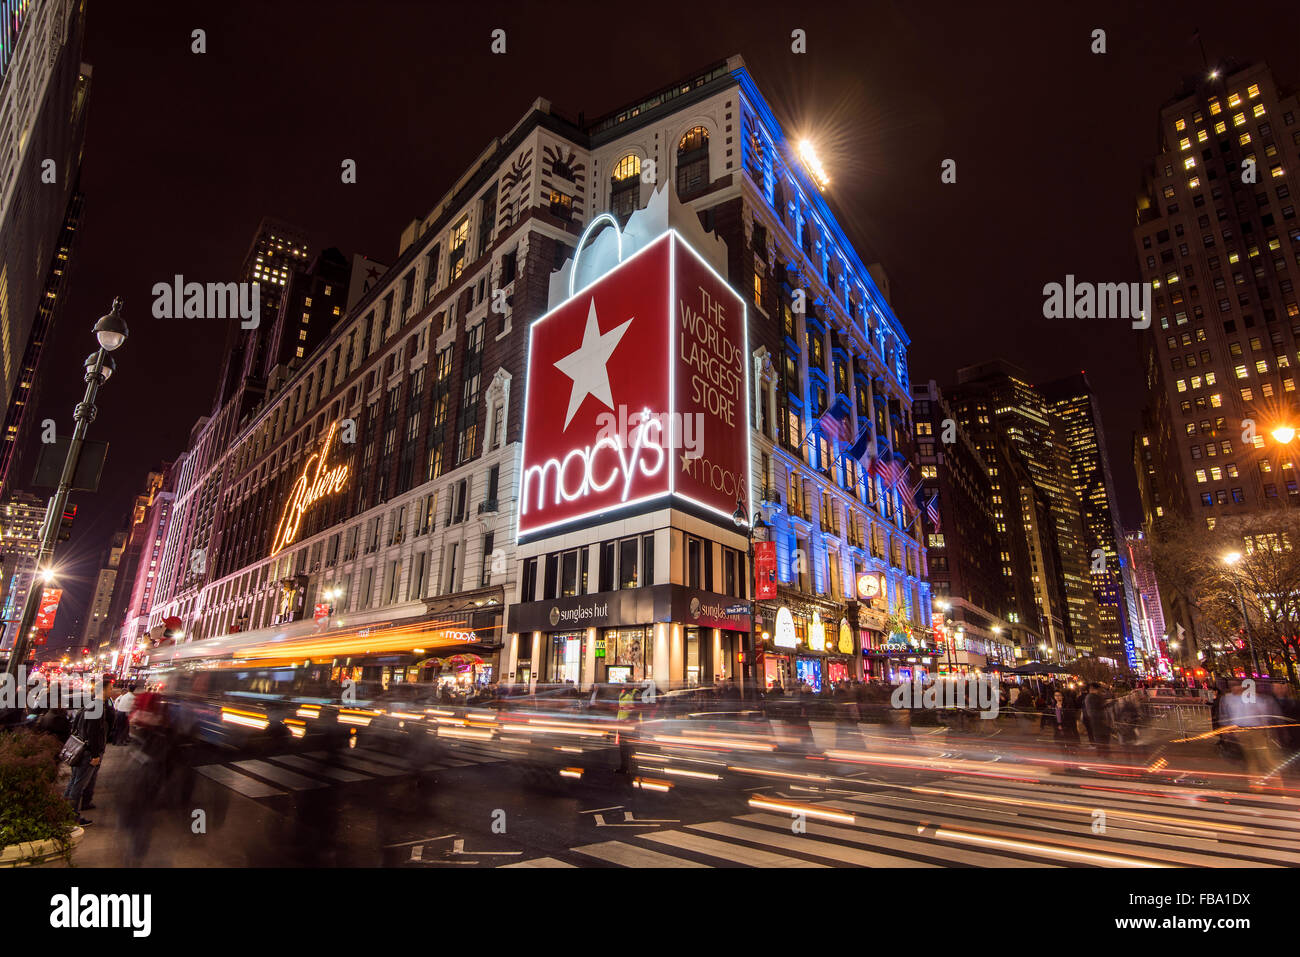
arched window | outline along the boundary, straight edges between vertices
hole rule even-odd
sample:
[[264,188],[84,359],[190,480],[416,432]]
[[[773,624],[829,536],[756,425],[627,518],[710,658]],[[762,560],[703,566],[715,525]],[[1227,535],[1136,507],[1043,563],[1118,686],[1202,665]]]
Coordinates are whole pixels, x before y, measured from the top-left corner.
[[639,208],[641,161],[636,154],[628,154],[615,165],[611,180],[611,192],[610,209],[619,222],[625,224],[633,211]]
[[617,183],[621,183],[629,179],[640,175],[641,167],[640,158],[634,154],[628,154],[619,161],[614,170],[612,179]]
[[684,198],[706,188],[709,183],[709,133],[703,126],[696,126],[687,132],[680,140],[677,152],[677,190],[680,197]]

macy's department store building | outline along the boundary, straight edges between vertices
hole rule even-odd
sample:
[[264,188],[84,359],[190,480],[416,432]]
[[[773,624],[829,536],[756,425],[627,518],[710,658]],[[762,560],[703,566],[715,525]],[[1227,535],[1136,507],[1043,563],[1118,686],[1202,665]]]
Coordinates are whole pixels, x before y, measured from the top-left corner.
[[739,502],[751,502],[746,305],[719,275],[726,262],[726,247],[665,189],[621,231],[609,225],[552,280],[551,310],[531,326],[519,505],[519,601],[509,608],[507,630],[513,635],[501,667],[505,681],[576,684],[652,679],[662,688],[708,684],[728,676],[741,683],[746,633],[750,630],[748,539],[733,517]]

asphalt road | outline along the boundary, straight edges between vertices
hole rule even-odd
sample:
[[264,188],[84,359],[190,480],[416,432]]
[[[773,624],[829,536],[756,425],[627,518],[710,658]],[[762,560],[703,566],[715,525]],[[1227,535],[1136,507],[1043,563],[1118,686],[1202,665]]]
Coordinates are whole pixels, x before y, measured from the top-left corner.
[[187,749],[173,787],[161,788],[151,814],[120,814],[134,769],[127,748],[111,748],[100,777],[92,825],[74,854],[77,866],[380,866],[396,868],[541,867],[897,867],[1224,866],[1295,867],[1300,861],[1300,794],[1291,778],[1252,789],[1245,775],[1207,761],[1183,760],[1181,755],[1062,753],[1044,741],[1015,742],[928,735],[899,739],[816,728],[812,740],[774,754],[746,755],[638,750],[634,775],[616,775],[617,749],[587,748],[573,760],[582,777],[561,776],[563,763],[534,767],[529,749],[492,741],[454,743],[421,768],[382,742],[358,739],[353,747],[329,751],[310,739],[257,755]]

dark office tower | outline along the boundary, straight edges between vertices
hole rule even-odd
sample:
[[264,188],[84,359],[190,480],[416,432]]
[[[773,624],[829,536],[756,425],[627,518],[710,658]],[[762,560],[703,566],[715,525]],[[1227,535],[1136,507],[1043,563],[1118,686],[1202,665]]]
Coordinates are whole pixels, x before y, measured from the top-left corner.
[[1143,281],[1152,284],[1152,326],[1144,341],[1144,362],[1151,401],[1138,478],[1157,490],[1146,515],[1147,526],[1172,513],[1213,527],[1218,520],[1300,498],[1293,460],[1294,440],[1284,428],[1300,427],[1296,396],[1300,349],[1300,308],[1294,282],[1300,273],[1300,221],[1296,217],[1297,168],[1300,164],[1300,105],[1294,92],[1281,93],[1265,64],[1225,64],[1192,82],[1160,108],[1156,156],[1147,164],[1144,189],[1138,199],[1134,236]]
[[1043,385],[1039,390],[1061,423],[1075,492],[1082,510],[1085,547],[1088,556],[1090,577],[1099,615],[1100,640],[1093,653],[1122,664],[1126,659],[1125,648],[1130,640],[1124,579],[1121,570],[1122,536],[1116,508],[1114,485],[1106,450],[1099,406],[1085,374],[1080,373]]
[[264,218],[259,225],[240,270],[239,282],[259,284],[259,324],[253,329],[242,329],[240,323],[232,321],[227,332],[226,364],[214,406],[214,412],[228,403],[242,387],[246,387],[249,409],[259,401],[264,389],[270,343],[285,290],[294,275],[309,268],[309,243],[302,230],[271,218]]
[[988,465],[964,430],[948,429],[953,442],[944,441],[945,423],[957,421],[936,382],[913,383],[913,418],[923,489],[921,511],[932,591],[936,606],[963,635],[946,657],[951,670],[983,669],[994,663],[1015,663],[1014,636],[1008,626],[1011,609],[1009,575],[1004,574],[1003,556],[1010,557],[997,526],[994,486]]
[[82,203],[77,191],[91,70],[80,61],[85,3],[78,0],[33,0],[24,3],[0,2],[0,381],[0,408],[4,408],[5,424],[0,449],[0,491],[30,480],[30,462],[21,466],[27,474],[16,471],[15,452],[30,424],[24,410],[34,407],[33,394],[43,345],[66,297],[66,277]]
[[1008,513],[1016,508],[1029,555],[1038,611],[1049,655],[1093,654],[1100,641],[1100,621],[1091,581],[1090,566],[1082,512],[1070,468],[1070,452],[1062,422],[1023,372],[1001,360],[959,369],[957,387],[949,393],[960,422],[989,461],[1002,456],[1007,464],[994,479],[1008,534],[1014,534]]
[[[286,371],[297,368],[305,356],[310,355],[327,336],[344,314],[348,292],[351,268],[347,258],[336,248],[330,247],[318,255],[307,270],[292,272],[270,333],[263,377],[267,377],[276,365],[283,366]],[[402,292],[407,296],[412,296],[413,276]],[[338,368],[337,356],[332,365],[331,372]]]

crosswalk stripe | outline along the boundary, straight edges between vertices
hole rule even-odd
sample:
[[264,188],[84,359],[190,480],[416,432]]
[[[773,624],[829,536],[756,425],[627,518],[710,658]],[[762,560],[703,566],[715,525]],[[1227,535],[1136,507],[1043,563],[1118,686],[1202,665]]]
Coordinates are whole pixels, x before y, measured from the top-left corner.
[[[1020,805],[1001,813],[1013,813],[1016,821],[1054,830],[1069,831],[1077,828],[1080,822],[1070,819],[1076,814],[1089,819],[1083,823],[1090,824],[1092,810],[1099,809],[1106,813],[1107,836],[1113,840],[1119,838],[1141,843],[1165,846],[1176,840],[1179,848],[1206,851],[1217,858],[1226,853],[1293,866],[1300,863],[1300,842],[1280,839],[1270,832],[1254,835],[1222,831],[1215,821],[1198,819],[1196,811],[1187,812],[1181,809],[1176,812],[1179,816],[1197,819],[1197,823],[1176,824],[1128,817],[1124,808],[1115,808],[1107,802],[1099,801],[1096,807],[1080,806],[1077,811],[1066,812]],[[968,805],[939,805],[951,812],[971,816],[975,813]]]
[[296,791],[325,787],[326,785],[322,782],[279,767],[262,760],[250,759],[231,763],[236,767]]
[[504,868],[574,868],[577,866],[549,857],[539,858],[501,866]]
[[405,774],[403,770],[386,765],[359,759],[348,754],[334,753],[332,758],[335,763],[357,770],[384,776],[399,776]]
[[359,781],[370,780],[369,776],[340,768],[332,767],[299,755],[280,755],[269,758],[277,763],[286,765],[321,776],[347,783]]
[[234,770],[224,765],[214,764],[215,765],[199,766],[194,770],[212,780],[250,798],[257,798],[282,795],[286,792]]
[[411,762],[404,758],[381,751],[369,748],[357,748],[349,751],[349,756],[354,756],[366,760],[377,762],[406,770],[411,767]]
[[708,868],[711,866],[687,859],[675,857],[646,848],[642,848],[616,841],[610,841],[573,848],[574,851],[611,863],[627,867],[662,868]]
[[[946,865],[963,864],[975,867],[1054,867],[1059,865],[1012,855],[971,850],[961,845],[951,846],[940,839],[916,840],[917,825],[900,823],[880,818],[858,816],[853,827],[844,827],[808,822],[808,832],[853,843],[867,845],[877,850],[891,850],[903,855],[912,855],[939,861]],[[791,818],[777,815],[744,815],[737,819],[743,821],[754,821],[788,829]],[[835,807],[834,802],[827,802],[826,806]]]
[[[1051,855],[1057,853],[1072,861],[1074,854],[1090,853],[1164,862],[1168,859],[1168,847],[1125,842],[1121,845],[1113,837],[1100,839],[1091,836],[1090,825],[1081,821],[1073,832],[1065,828],[1053,830],[1036,821],[1031,823],[1024,818],[1002,815],[978,809],[957,808],[944,805],[915,806],[918,802],[902,796],[891,796],[891,804],[857,799],[830,802],[830,806],[851,810],[868,809],[872,814],[906,823],[925,821],[928,825],[961,829],[981,828],[991,839],[1041,843],[1043,850],[1020,849],[1024,853]],[[1222,854],[1206,855],[1192,853],[1179,846],[1181,864],[1213,866],[1222,864]],[[988,824],[1002,829],[996,833],[988,831]]]
[[[1245,840],[1252,837],[1265,838],[1272,844],[1295,849],[1298,845],[1281,837],[1278,832],[1293,833],[1294,815],[1287,815],[1291,820],[1267,821],[1248,816],[1236,807],[1170,805],[1169,801],[1136,801],[1104,792],[1063,791],[1054,789],[1028,790],[983,784],[969,786],[964,782],[958,789],[971,797],[952,797],[953,802],[968,801],[980,806],[1001,806],[1022,815],[1039,816],[1065,815],[1075,813],[1089,815],[1096,809],[1106,810],[1111,817],[1124,820],[1127,827],[1152,829],[1177,828],[1215,832],[1220,840]],[[1035,807],[1032,802],[1042,802],[1067,806],[1071,809]],[[940,800],[949,795],[935,795]]]
[[806,835],[795,835],[786,824],[786,833],[727,822],[713,822],[705,824],[688,825],[689,829],[703,831],[722,837],[730,837],[830,859],[842,863],[870,867],[938,867],[939,865],[845,846],[812,839]]
[[690,851],[754,867],[777,867],[822,868],[826,865],[779,854],[731,844],[681,831],[667,831],[650,834],[637,835],[639,839],[658,842]]

